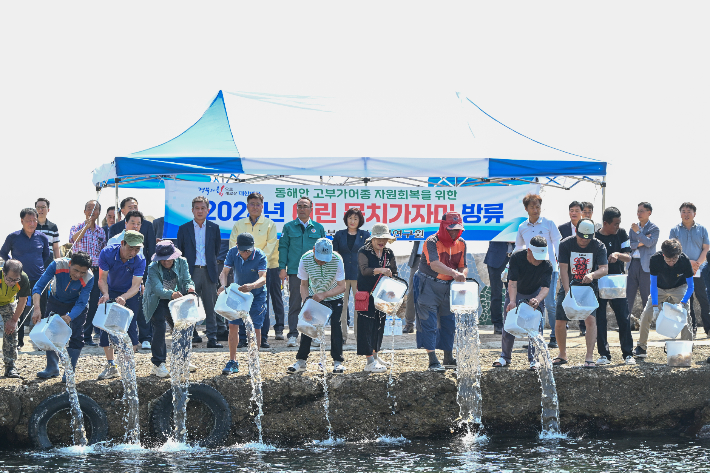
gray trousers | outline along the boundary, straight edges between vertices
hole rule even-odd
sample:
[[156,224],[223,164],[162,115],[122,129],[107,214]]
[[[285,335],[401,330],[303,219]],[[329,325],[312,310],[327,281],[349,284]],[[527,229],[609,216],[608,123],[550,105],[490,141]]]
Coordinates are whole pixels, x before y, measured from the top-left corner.
[[216,283],[211,280],[208,273],[207,268],[201,268],[195,267],[191,275],[195,285],[195,291],[202,299],[204,306],[206,317],[205,323],[206,327],[205,333],[208,340],[216,342],[217,332],[227,330],[226,325],[221,317],[216,317],[214,310],[216,299]]
[[[641,316],[638,346],[647,351],[647,343],[651,324],[653,321],[653,308],[652,301],[650,297]],[[658,305],[661,309],[664,302],[676,304],[680,303],[687,289],[687,285],[683,284],[682,286],[671,289],[666,289],[658,288]],[[692,324],[690,312],[687,316],[687,324],[681,332],[680,340],[692,340],[693,338],[689,328]]]
[[296,274],[288,274],[289,290],[288,319],[289,331],[287,337],[297,337],[298,335],[297,327],[298,323],[298,316],[300,312],[302,304],[302,300],[300,290],[301,281]]
[[421,255],[417,255],[414,259],[413,265],[411,268],[409,279],[409,288],[408,295],[406,303],[406,309],[405,316],[407,325],[414,325],[415,321],[415,307],[413,295],[413,291],[414,283],[413,281],[414,275],[417,271],[421,259]]
[[638,290],[640,293],[642,305],[645,308],[650,295],[650,272],[645,272],[642,268],[641,263],[639,258],[632,258],[628,268],[627,285],[627,301],[629,313],[630,315],[633,310],[636,294]]
[[[502,349],[501,352],[501,357],[505,359],[507,363],[511,363],[511,355],[515,338],[515,336],[503,330],[501,338]],[[532,294],[527,295],[518,293],[516,295],[516,304],[523,300],[534,298],[540,292],[540,288]],[[535,351],[534,344],[530,342],[528,345],[528,359],[531,363],[535,357]],[[542,329],[544,322],[542,315],[545,311],[545,302],[543,299],[538,306],[541,314],[541,323],[539,328],[539,332],[542,333]],[[505,298],[505,305],[506,309],[510,302],[510,297],[508,292]],[[503,317],[502,323],[504,324],[507,317],[507,310]]]

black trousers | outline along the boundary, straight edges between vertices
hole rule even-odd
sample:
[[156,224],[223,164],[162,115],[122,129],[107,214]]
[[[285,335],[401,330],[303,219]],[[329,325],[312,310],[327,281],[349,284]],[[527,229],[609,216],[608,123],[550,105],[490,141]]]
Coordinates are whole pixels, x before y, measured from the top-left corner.
[[631,333],[628,306],[626,298],[612,299],[611,300],[598,298],[599,307],[596,312],[597,334],[597,346],[599,355],[604,356],[611,360],[610,348],[607,339],[607,318],[606,314],[607,308],[607,304],[611,305],[613,311],[615,315],[619,329],[619,337],[622,354],[623,357],[633,356],[633,341]]
[[98,333],[98,329],[95,330],[93,326],[93,321],[98,305],[98,301],[100,298],[100,291],[98,286],[99,268],[97,267],[92,267],[92,272],[94,275],[94,284],[91,291],[89,301],[88,311],[86,320],[83,331],[84,335],[84,342],[92,342],[92,331]]
[[[331,326],[331,356],[334,361],[344,361],[343,354],[343,339],[341,323],[341,318],[343,306],[343,298],[330,301],[322,301],[321,303],[329,307],[332,311],[330,322]],[[296,356],[297,360],[307,360],[309,354],[311,349],[311,338],[301,333],[301,339],[298,352]],[[321,343],[325,343],[325,340],[321,340]]]
[[697,298],[701,311],[700,316],[700,320],[706,333],[710,332],[710,302],[708,299],[707,289],[703,277],[694,277],[694,292],[690,300],[691,315],[694,331],[699,326],[694,307],[694,298]]
[[491,291],[491,303],[490,307],[491,317],[491,321],[495,328],[503,328],[503,298],[502,294],[504,285],[501,279],[501,276],[505,268],[509,258],[506,258],[506,263],[497,268],[487,266]]

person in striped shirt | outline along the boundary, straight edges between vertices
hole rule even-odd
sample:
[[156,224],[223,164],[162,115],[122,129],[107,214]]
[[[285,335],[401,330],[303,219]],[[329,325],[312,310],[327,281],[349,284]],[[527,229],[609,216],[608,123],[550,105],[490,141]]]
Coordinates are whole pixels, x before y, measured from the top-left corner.
[[[313,249],[305,253],[300,260],[297,274],[301,282],[300,288],[301,298],[304,302],[309,298],[330,308],[332,312],[331,317],[331,355],[334,361],[333,373],[343,373],[345,369],[343,354],[343,338],[341,322],[343,303],[343,294],[346,288],[344,267],[342,258],[338,253],[333,251],[332,242],[326,238],[321,238],[316,241]],[[309,354],[312,340],[309,336],[302,334],[296,363],[287,369],[288,373],[293,374],[306,371],[306,361]]]

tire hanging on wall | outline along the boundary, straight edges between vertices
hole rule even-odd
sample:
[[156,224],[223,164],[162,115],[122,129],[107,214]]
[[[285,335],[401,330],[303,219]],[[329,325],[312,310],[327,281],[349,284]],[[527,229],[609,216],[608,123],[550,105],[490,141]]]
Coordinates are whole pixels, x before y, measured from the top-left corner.
[[[29,420],[28,429],[29,435],[36,448],[48,449],[54,446],[49,438],[47,428],[50,421],[58,412],[70,410],[69,394],[64,393],[49,397],[40,403],[33,412]],[[108,423],[105,411],[92,398],[80,393],[78,395],[80,407],[83,415],[85,426],[88,422],[90,435],[87,439],[89,445],[103,441],[107,438]]]
[[[215,423],[211,428],[208,436],[198,442],[200,446],[211,448],[224,445],[228,437],[231,426],[231,413],[230,408],[226,400],[216,389],[204,384],[191,384],[188,390],[189,402],[201,402],[211,411]],[[166,442],[172,434],[173,404],[172,389],[169,389],[155,402],[151,417],[153,431],[159,441]]]

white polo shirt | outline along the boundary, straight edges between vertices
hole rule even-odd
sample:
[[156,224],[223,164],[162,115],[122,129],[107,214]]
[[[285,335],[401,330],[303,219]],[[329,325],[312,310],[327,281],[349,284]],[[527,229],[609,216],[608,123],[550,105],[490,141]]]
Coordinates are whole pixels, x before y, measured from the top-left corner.
[[541,236],[545,238],[548,244],[548,253],[549,259],[553,267],[553,272],[559,272],[559,268],[557,260],[557,256],[559,251],[559,244],[561,239],[561,235],[555,223],[543,217],[539,217],[535,223],[531,223],[528,219],[521,223],[517,233],[514,252],[522,251],[528,247],[531,239],[536,236]]

